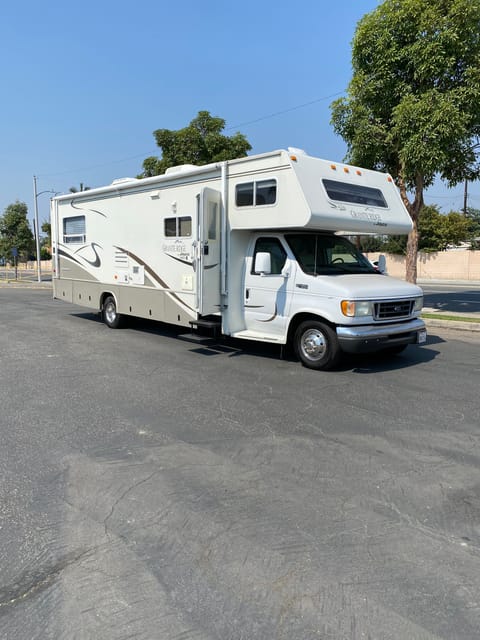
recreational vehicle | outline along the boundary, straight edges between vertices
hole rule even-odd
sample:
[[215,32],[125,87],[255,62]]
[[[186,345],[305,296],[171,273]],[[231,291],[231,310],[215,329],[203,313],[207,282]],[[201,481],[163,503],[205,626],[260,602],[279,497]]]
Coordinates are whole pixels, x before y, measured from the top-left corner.
[[426,342],[426,330],[420,315],[424,297],[421,288],[378,272],[345,236],[361,234],[407,234],[412,223],[390,175],[312,157],[294,148],[202,166],[186,165],[169,168],[163,175],[142,179],[120,179],[107,186],[51,199],[51,222],[54,267],[53,297],[99,311],[109,328],[117,328],[130,315],[188,327],[193,331],[214,330],[223,336],[292,346],[303,365],[315,369],[328,369],[336,364],[342,352],[400,351],[410,344]]

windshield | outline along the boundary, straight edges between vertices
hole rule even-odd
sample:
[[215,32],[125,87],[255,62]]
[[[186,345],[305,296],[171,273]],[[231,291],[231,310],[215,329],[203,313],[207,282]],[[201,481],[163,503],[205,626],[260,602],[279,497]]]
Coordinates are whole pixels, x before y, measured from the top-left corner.
[[304,272],[311,275],[337,274],[344,273],[377,273],[374,267],[352,243],[344,237],[320,234],[287,234],[286,239],[299,265]]

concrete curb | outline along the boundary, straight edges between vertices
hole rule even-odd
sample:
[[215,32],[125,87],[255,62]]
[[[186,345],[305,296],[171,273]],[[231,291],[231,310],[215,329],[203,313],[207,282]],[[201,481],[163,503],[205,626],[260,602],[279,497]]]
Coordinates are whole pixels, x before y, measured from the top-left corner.
[[439,318],[434,319],[430,318],[422,318],[422,319],[427,327],[431,327],[446,328],[454,330],[476,332],[480,332],[480,322],[468,322],[453,320],[447,320]]
[[35,289],[52,289],[52,283],[49,281],[36,282],[34,281],[23,281],[9,280],[11,281],[0,280],[0,288],[12,288]]
[[[424,307],[422,313],[437,316],[434,318],[427,318],[422,316],[422,319],[428,327],[440,327],[465,331],[480,331],[480,313],[460,313],[441,311],[435,308],[428,307]],[[469,318],[472,318],[476,321],[472,322],[461,321],[462,315]],[[448,319],[441,316],[455,316],[455,320]]]

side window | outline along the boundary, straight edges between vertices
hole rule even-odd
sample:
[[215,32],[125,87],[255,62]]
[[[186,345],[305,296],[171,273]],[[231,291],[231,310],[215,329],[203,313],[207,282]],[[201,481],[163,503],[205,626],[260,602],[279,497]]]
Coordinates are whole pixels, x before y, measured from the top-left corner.
[[179,223],[179,231],[178,235],[181,237],[190,237],[192,234],[192,218],[189,216],[185,216],[178,219]]
[[217,211],[218,207],[216,203],[209,203],[208,214],[208,240],[216,240],[217,230]]
[[190,237],[192,233],[192,218],[189,216],[179,217],[165,218],[164,223],[164,237]]
[[164,221],[164,233],[165,237],[174,237],[177,235],[176,232],[176,218],[166,218]]
[[277,195],[277,183],[275,179],[271,179],[245,183],[236,185],[235,198],[236,207],[250,206],[258,206],[271,205],[276,203]]
[[350,184],[328,179],[323,179],[322,181],[329,198],[333,200],[343,202],[369,206],[373,206],[387,208],[388,206],[381,190],[377,188],[370,187],[362,185]]
[[63,242],[66,244],[70,244],[77,243],[81,244],[86,242],[86,229],[85,216],[73,216],[63,219]]
[[252,273],[256,273],[253,270],[255,262],[255,257],[258,252],[263,252],[270,253],[271,259],[271,275],[280,275],[285,264],[287,257],[286,252],[278,238],[259,238],[256,243],[255,247],[253,264],[252,265]]
[[248,183],[240,184],[236,186],[236,205],[240,207],[241,206],[253,206],[254,189],[254,185],[253,181]]
[[256,182],[255,197],[255,205],[261,205],[274,204],[276,201],[276,188],[277,190],[276,180],[272,179],[273,180],[268,180]]

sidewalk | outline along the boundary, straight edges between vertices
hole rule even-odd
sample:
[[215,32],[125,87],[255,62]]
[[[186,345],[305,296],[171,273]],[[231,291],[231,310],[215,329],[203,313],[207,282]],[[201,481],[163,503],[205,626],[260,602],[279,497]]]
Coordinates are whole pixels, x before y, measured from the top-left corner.
[[20,279],[17,280],[13,279],[8,280],[6,279],[0,279],[0,288],[29,288],[52,289],[52,284],[51,280],[43,280],[39,282],[35,279],[36,280]]

